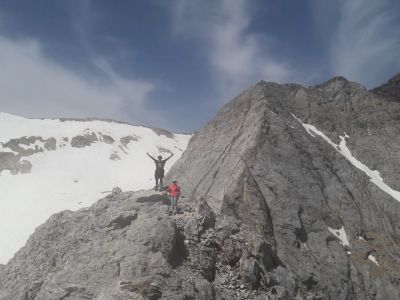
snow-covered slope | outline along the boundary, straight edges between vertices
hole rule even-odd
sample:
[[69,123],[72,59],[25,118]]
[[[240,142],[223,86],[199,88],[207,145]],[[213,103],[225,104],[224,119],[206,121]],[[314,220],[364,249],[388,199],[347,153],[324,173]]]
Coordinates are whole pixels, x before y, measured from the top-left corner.
[[178,159],[186,148],[190,135],[176,134],[163,130],[125,124],[110,121],[88,120],[28,119],[7,114],[0,112],[0,218],[2,226],[0,226],[0,263],[6,263],[18,249],[23,246],[29,236],[39,224],[43,223],[51,214],[67,209],[75,210],[89,205],[103,196],[114,187],[118,186],[123,190],[134,190],[151,188],[154,184],[154,162],[146,156],[146,151],[155,156],[160,154],[164,157],[174,152],[173,157],[167,162],[166,170]]

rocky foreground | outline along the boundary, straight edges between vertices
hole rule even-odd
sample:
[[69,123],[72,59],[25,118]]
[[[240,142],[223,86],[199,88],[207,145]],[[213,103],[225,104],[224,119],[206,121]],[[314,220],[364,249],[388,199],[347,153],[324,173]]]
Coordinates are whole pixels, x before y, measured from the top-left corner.
[[[168,205],[168,199],[166,195],[154,192],[122,193],[118,188],[112,193],[91,207],[74,212],[67,211],[54,215],[33,234],[26,245],[12,260],[8,265],[2,267],[0,299],[152,299],[211,299],[254,298],[265,292],[255,290],[251,280],[242,280],[241,276],[251,278],[259,275],[254,272],[254,259],[250,257],[251,253],[262,255],[270,254],[270,249],[237,222],[233,228],[231,221],[225,218],[217,218],[205,201],[200,201],[195,207],[185,198],[181,199],[180,210],[177,214],[173,214]],[[287,275],[284,269],[278,267],[276,276]],[[268,293],[282,293],[278,287]],[[243,250],[248,256],[240,257]]]
[[26,245],[7,265],[0,268],[0,299],[364,299],[400,299],[400,125],[400,96],[397,91],[398,75],[386,85],[370,91],[358,84],[339,77],[320,85],[309,87],[260,82],[224,106],[212,121],[193,136],[186,151],[167,175],[167,182],[176,178],[183,188],[185,198],[180,200],[181,212],[175,215],[169,211],[166,195],[151,191],[132,193],[117,190],[88,209],[57,214],[36,230]]

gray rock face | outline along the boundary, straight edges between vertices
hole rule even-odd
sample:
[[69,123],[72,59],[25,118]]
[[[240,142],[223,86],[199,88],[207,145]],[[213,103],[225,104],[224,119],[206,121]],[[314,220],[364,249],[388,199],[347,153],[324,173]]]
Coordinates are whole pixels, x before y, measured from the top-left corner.
[[100,134],[101,137],[103,142],[107,144],[113,144],[115,141],[112,137],[108,135]]
[[371,92],[375,94],[380,97],[381,97],[390,101],[400,102],[400,73],[399,73],[391,79],[385,84],[381,86],[371,90]]
[[4,170],[9,170],[13,172],[14,170],[18,170],[18,166],[20,158],[20,156],[13,154],[15,153],[9,152],[0,152],[0,172],[2,172]]
[[[0,152],[0,173],[4,170],[9,170],[13,174],[23,173],[28,173],[31,171],[32,165],[28,160],[21,160],[21,158],[40,152],[46,151],[52,151],[56,150],[56,139],[54,138],[43,139],[42,137],[31,136],[29,137],[24,136],[24,137],[9,140],[7,143],[2,144],[3,148],[10,148],[8,149],[14,152]],[[38,141],[42,146],[37,145]]]
[[[308,88],[297,85],[282,85],[260,82],[223,107],[211,121],[193,137],[181,159],[172,167],[167,179],[177,178],[190,200],[205,198],[216,214],[230,216],[234,223],[240,220],[240,232],[244,226],[250,233],[246,242],[250,247],[250,252],[243,251],[241,256],[232,255],[233,249],[239,247],[228,240],[224,241],[224,263],[237,265],[242,279],[249,287],[265,289],[283,298],[306,297],[328,299],[398,299],[400,295],[399,277],[400,273],[399,245],[400,237],[400,203],[370,181],[368,176],[356,167],[319,135],[311,136],[297,119],[314,126],[338,145],[342,136],[349,136],[346,141],[353,157],[373,170],[378,170],[386,184],[396,191],[400,191],[400,158],[399,135],[400,105],[391,99],[387,100],[380,94],[369,92],[362,86],[339,77],[317,86]],[[344,247],[339,239],[328,230],[344,228],[350,244]],[[367,256],[373,249],[379,265],[374,264]],[[400,95],[392,89],[391,94]],[[369,238],[359,240],[364,235]]]
[[127,136],[120,138],[120,140],[121,144],[125,147],[131,142],[133,141],[134,142],[139,140],[139,137],[135,136]]
[[149,128],[151,129],[158,135],[160,136],[163,135],[167,137],[168,138],[173,138],[175,137],[174,134],[169,131],[165,130],[166,129],[156,128]]
[[29,161],[25,160],[20,160],[22,156],[9,152],[0,152],[0,173],[4,170],[9,170],[13,174],[23,173],[28,173],[31,171],[32,165]]
[[[56,139],[52,138],[44,139],[40,137],[33,136],[27,137],[16,138],[18,139],[12,139],[6,143],[2,146],[8,148],[17,153],[21,156],[27,156],[31,155],[35,153],[42,152],[45,150],[52,151],[56,149]],[[36,142],[40,142],[43,143],[43,148],[38,145],[35,145]],[[27,149],[24,147],[30,147]]]
[[[23,136],[23,137],[11,139],[8,141],[2,144],[3,148],[9,151],[0,151],[0,173],[4,170],[9,170],[12,174],[25,173],[30,173],[32,166],[31,162],[22,158],[46,151],[53,151],[57,150],[57,140],[53,137],[45,139],[38,136]],[[107,144],[111,144],[115,143],[115,139],[108,135],[100,133],[97,134],[89,131],[81,135],[74,136],[70,142],[71,146],[77,148],[82,148],[90,146],[94,143],[99,142]],[[134,136],[121,137],[120,141],[121,145],[119,146],[122,151],[126,153],[124,147],[127,147],[130,142],[138,141],[140,137]],[[109,156],[111,160],[120,160],[119,154],[113,153]],[[63,137],[63,142],[68,144],[68,137]],[[65,144],[60,144],[59,148],[65,147]]]
[[[185,197],[178,201],[180,211],[176,214],[169,210],[167,196],[156,192],[123,193],[118,187],[108,196],[89,208],[73,212],[66,211],[52,217],[33,234],[24,248],[5,266],[0,266],[0,299],[271,299],[400,299],[400,203],[386,192],[367,176],[365,169],[379,170],[385,185],[400,192],[400,157],[399,136],[400,104],[366,89],[339,76],[321,85],[308,88],[292,84],[288,85],[260,82],[223,107],[213,120],[195,134],[182,158],[171,168],[165,182],[177,178]],[[351,155],[342,155],[345,141]],[[355,166],[357,161],[365,165],[364,172]],[[316,126],[310,132],[302,123]]]
[[72,147],[81,148],[88,146],[89,146],[93,143],[98,141],[98,140],[97,136],[93,133],[89,133],[91,134],[80,135],[76,136],[71,139],[71,145]]
[[[143,299],[159,299],[161,295],[169,295],[166,291],[160,289],[166,284],[176,284],[176,294],[181,293],[186,294],[181,286],[182,278],[174,274],[172,266],[179,260],[179,248],[181,241],[176,226],[166,213],[167,206],[161,204],[165,197],[160,195],[154,199],[145,194],[120,193],[120,189],[91,207],[74,212],[66,211],[53,216],[32,235],[27,244],[12,260],[5,268],[0,280],[0,299]],[[170,291],[170,297],[174,298],[175,293]]]

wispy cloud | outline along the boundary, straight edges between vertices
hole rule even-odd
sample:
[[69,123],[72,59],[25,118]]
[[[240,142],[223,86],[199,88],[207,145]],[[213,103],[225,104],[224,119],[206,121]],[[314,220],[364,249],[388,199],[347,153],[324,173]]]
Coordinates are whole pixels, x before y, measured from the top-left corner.
[[[104,61],[95,62],[103,70],[101,78],[85,76],[72,71],[46,58],[38,42],[31,40],[14,41],[0,36],[0,105],[2,111],[34,117],[85,116],[113,117],[119,119],[137,119],[143,121],[142,117],[146,112],[146,100],[150,93],[154,90],[154,86],[149,82],[124,78],[117,73]],[[131,107],[132,111],[127,111],[126,107]]]
[[336,27],[336,31],[331,43],[331,67],[333,72],[337,75],[342,75],[352,80],[360,82],[369,87],[374,86],[384,81],[400,69],[400,57],[399,10],[400,6],[396,4],[396,1],[384,0],[377,1],[357,0],[342,0],[340,3],[340,17]]
[[240,0],[230,1],[226,0],[212,1],[194,1],[176,0],[174,5],[175,33],[180,34],[190,35],[201,40],[216,81],[219,94],[225,101],[232,97],[245,88],[259,80],[268,80],[278,82],[286,82],[292,79],[294,73],[288,64],[275,59],[268,46],[268,37],[258,35],[249,31],[251,20],[251,14],[248,1]]
[[75,35],[75,46],[84,52],[83,65],[67,65],[70,57],[66,50],[65,56],[67,60],[63,61],[56,60],[49,55],[47,40],[39,36],[35,38],[31,36],[12,38],[3,34],[3,28],[0,28],[0,111],[31,117],[104,117],[144,124],[168,127],[168,122],[161,113],[153,110],[150,104],[151,93],[155,91],[156,87],[153,81],[141,78],[133,72],[123,75],[113,63],[114,56],[109,56],[99,51],[99,47],[92,43],[92,32],[98,22],[102,21],[101,16],[93,6],[91,0],[85,0],[72,4],[67,3],[64,8],[69,17],[62,21],[72,28],[71,35]]

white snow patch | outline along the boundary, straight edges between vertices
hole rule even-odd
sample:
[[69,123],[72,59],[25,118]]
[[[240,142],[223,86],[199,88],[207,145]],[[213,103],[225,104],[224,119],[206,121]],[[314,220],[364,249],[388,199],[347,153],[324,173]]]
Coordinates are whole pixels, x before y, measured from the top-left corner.
[[[118,186],[124,191],[146,189],[154,187],[154,162],[146,156],[146,151],[155,156],[159,156],[158,145],[171,151],[175,155],[166,163],[166,172],[178,160],[189,141],[190,135],[175,134],[173,138],[169,138],[164,135],[157,135],[151,128],[99,121],[69,121],[28,119],[7,114],[0,113],[0,142],[5,143],[11,139],[26,136],[39,136],[45,139],[53,137],[57,139],[57,149],[53,151],[44,151],[22,158],[31,161],[32,168],[30,173],[13,175],[8,169],[0,173],[0,263],[6,263],[24,244],[35,228],[44,222],[53,214],[67,209],[74,210],[88,206],[105,196],[102,192],[111,191],[113,187]],[[95,132],[110,136],[116,141],[112,144],[97,142],[83,148],[75,148],[70,145],[72,137],[82,135],[89,132]],[[141,137],[136,141],[131,141],[121,150],[120,137],[130,136]],[[111,153],[117,153],[120,159],[110,160]],[[0,143],[0,151],[13,152],[7,148],[3,148]],[[68,137],[68,142],[64,142],[64,137]],[[160,153],[163,157],[167,155]]]
[[340,140],[340,144],[335,144],[332,140],[314,126],[309,124],[303,123],[293,114],[291,115],[300,122],[305,129],[311,136],[316,137],[316,135],[320,136],[327,142],[337,151],[347,159],[354,166],[365,173],[370,179],[370,181],[383,191],[391,196],[398,201],[400,201],[400,192],[393,189],[384,183],[383,179],[380,175],[379,171],[370,169],[364,164],[356,159],[351,153],[347,146],[345,137],[339,136]]
[[359,236],[358,239],[364,241],[366,240],[361,236]]
[[340,240],[342,245],[345,246],[349,246],[350,244],[348,239],[347,236],[346,232],[343,226],[342,227],[341,229],[335,229],[328,227],[328,230]]
[[369,256],[368,254],[368,259],[375,263],[378,267],[379,265],[379,264],[376,258],[374,258],[376,257],[370,254]]

